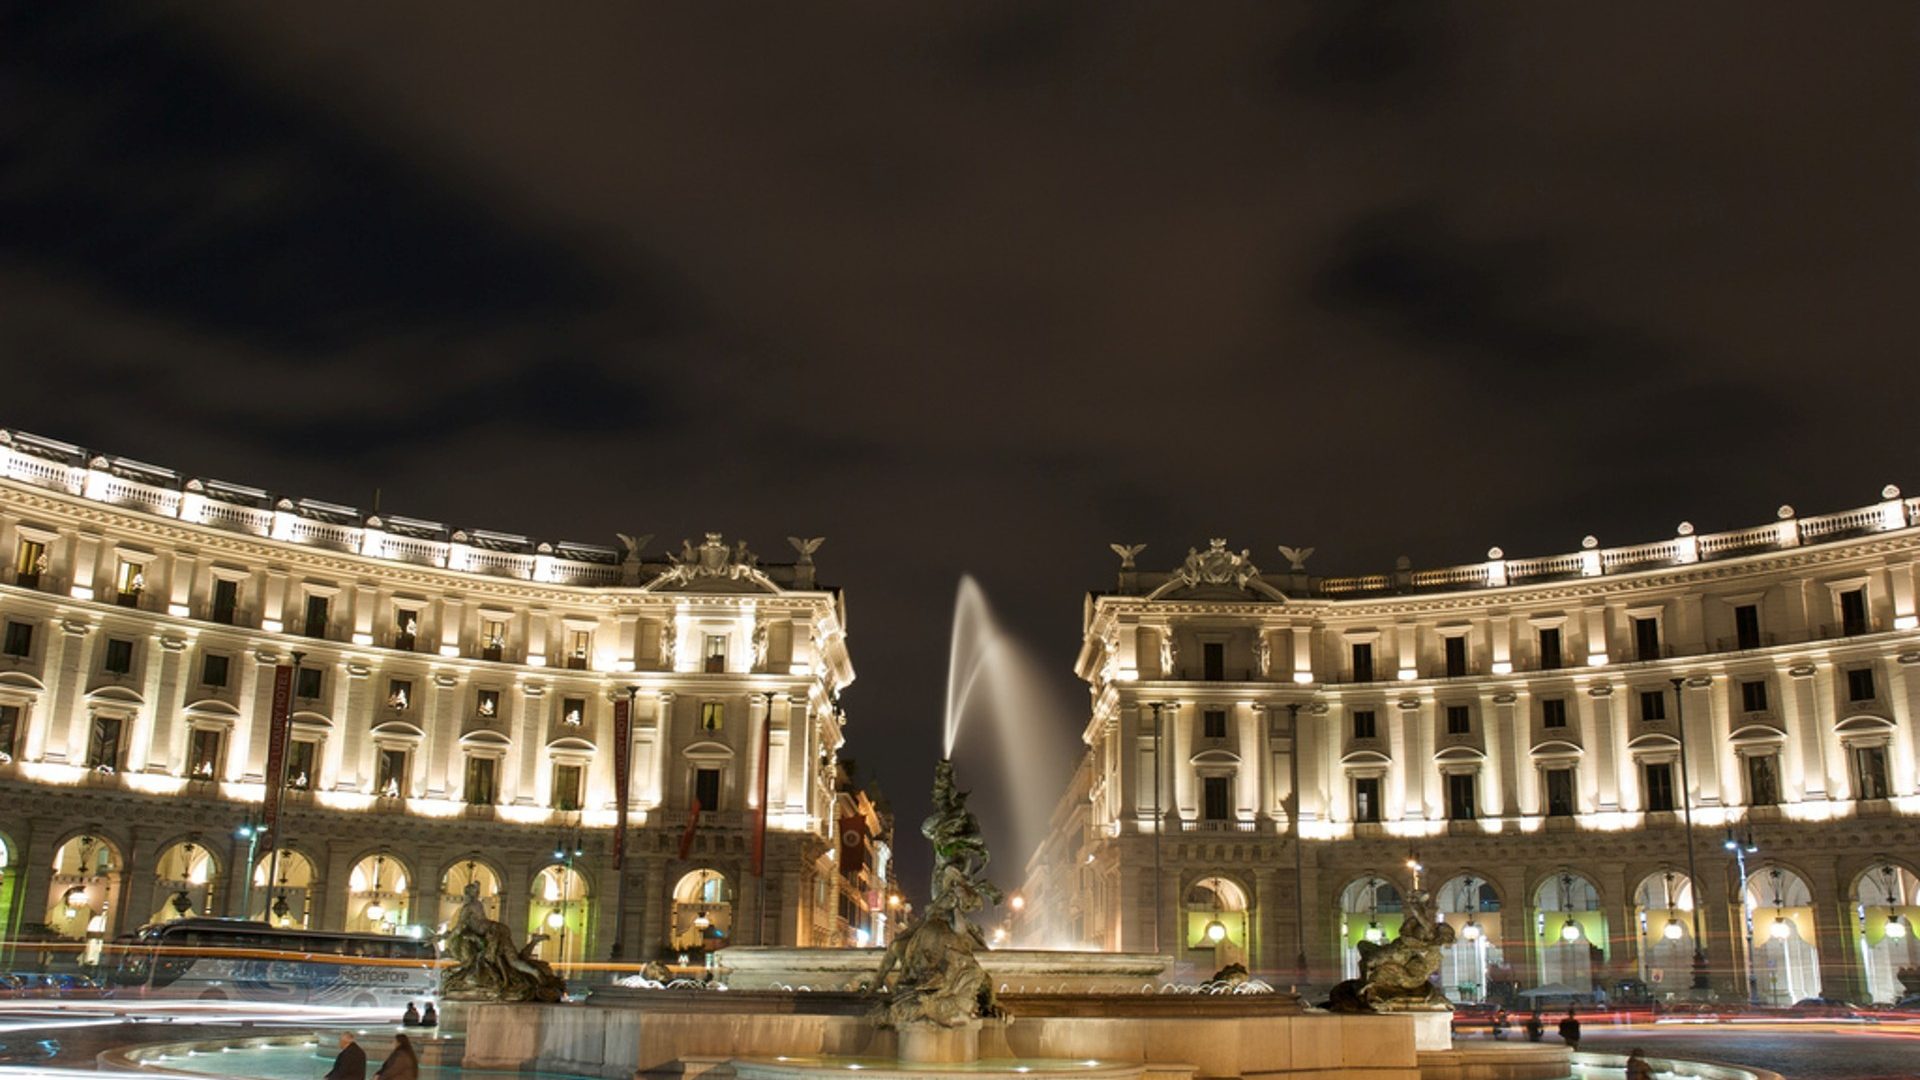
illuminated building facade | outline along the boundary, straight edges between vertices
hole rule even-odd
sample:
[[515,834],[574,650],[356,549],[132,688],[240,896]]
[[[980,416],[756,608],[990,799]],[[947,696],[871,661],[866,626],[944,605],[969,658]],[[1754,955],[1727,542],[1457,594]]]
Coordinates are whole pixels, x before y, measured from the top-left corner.
[[1450,996],[1474,1000],[1503,985],[1605,987],[1640,979],[1656,997],[1691,988],[1697,939],[1714,989],[1774,1003],[1823,994],[1865,1001],[1900,997],[1899,968],[1920,965],[1912,920],[1920,917],[1920,803],[1914,730],[1920,699],[1920,503],[1889,487],[1876,505],[1809,518],[1783,507],[1774,523],[1609,549],[1588,538],[1575,553],[1434,569],[1340,578],[1309,575],[1305,552],[1282,547],[1279,574],[1215,540],[1163,574],[1136,568],[1137,547],[1122,547],[1118,589],[1089,597],[1077,670],[1092,690],[1084,760],[1023,889],[1032,901],[1018,937],[1030,943],[1167,951],[1200,975],[1237,960],[1286,982],[1325,984],[1355,973],[1358,940],[1392,938],[1415,871],[1458,934],[1441,977]]
[[[250,914],[326,929],[431,929],[446,919],[469,881],[510,926],[548,933],[548,958],[649,960],[687,950],[686,931],[704,917],[693,947],[740,943],[827,944],[837,935],[835,777],[843,723],[836,696],[852,679],[841,596],[814,581],[814,540],[795,540],[796,562],[769,565],[715,533],[661,558],[623,536],[624,550],[459,529],[197,479],[16,432],[0,435],[0,917],[7,936],[110,937],[181,913]],[[253,834],[264,792],[275,668],[297,658],[278,855]],[[617,704],[630,703],[631,781],[624,881],[611,869]],[[754,824],[766,794],[764,875],[753,873]]]

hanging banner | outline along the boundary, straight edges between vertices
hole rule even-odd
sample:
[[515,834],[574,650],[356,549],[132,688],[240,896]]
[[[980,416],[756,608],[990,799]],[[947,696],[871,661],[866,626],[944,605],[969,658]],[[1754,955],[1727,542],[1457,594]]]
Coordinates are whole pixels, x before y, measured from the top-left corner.
[[757,810],[755,818],[751,860],[752,872],[756,877],[763,876],[766,834],[768,813],[770,744],[772,726],[771,695],[762,720],[758,753],[758,778],[759,784]]
[[262,816],[263,829],[274,845],[278,845],[276,826],[285,786],[285,772],[290,730],[290,709],[295,669],[289,665],[277,665],[274,677]]
[[621,868],[624,862],[631,777],[630,759],[631,753],[631,699],[620,699],[614,705],[614,755],[616,817],[614,825],[612,848],[612,864],[615,869]]
[[689,815],[679,843],[678,856],[680,860],[686,860],[690,854],[697,831],[701,812],[703,808],[699,799],[696,794],[691,805]]

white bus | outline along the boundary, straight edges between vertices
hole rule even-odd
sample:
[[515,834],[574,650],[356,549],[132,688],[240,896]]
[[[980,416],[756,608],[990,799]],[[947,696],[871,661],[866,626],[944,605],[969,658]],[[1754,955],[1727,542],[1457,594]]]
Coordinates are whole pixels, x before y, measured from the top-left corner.
[[275,928],[259,921],[197,917],[148,926],[107,948],[114,956],[112,981],[122,996],[345,1006],[381,1006],[397,1010],[437,995],[436,951],[432,942],[408,937]]

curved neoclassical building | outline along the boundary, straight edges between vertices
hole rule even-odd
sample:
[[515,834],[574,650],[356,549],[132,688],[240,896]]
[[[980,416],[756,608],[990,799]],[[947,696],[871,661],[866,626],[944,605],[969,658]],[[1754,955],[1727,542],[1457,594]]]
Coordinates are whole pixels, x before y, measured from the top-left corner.
[[1714,989],[1776,1003],[1821,994],[1882,1002],[1899,996],[1898,968],[1920,964],[1920,788],[1916,784],[1915,712],[1920,706],[1920,503],[1888,488],[1874,506],[1809,518],[1784,508],[1771,524],[1701,536],[1688,525],[1664,541],[1527,559],[1490,558],[1471,565],[1345,578],[1311,576],[1289,548],[1277,574],[1215,539],[1163,573],[1139,569],[1125,547],[1117,590],[1089,596],[1077,669],[1092,691],[1085,755],[1046,844],[1029,864],[1023,935],[1029,941],[1168,951],[1201,972],[1237,960],[1282,979],[1323,985],[1354,973],[1358,940],[1392,937],[1416,872],[1458,934],[1442,976],[1450,995],[1471,1000],[1502,983],[1607,988],[1638,978],[1658,995],[1690,988],[1696,942]]
[[[840,593],[815,584],[811,542],[796,542],[797,562],[772,565],[714,533],[663,557],[624,537],[626,551],[444,526],[198,479],[17,432],[0,435],[0,929],[99,939],[184,913],[245,914],[326,929],[433,928],[471,881],[510,925],[548,932],[550,958],[604,960],[618,940],[624,958],[643,961],[726,942],[843,945],[868,926],[841,901],[834,782],[843,724],[836,696],[852,679]],[[251,836],[265,790],[273,673],[296,661],[278,854]],[[616,704],[632,703],[626,880],[610,871]],[[753,874],[754,824],[766,793],[764,875]]]

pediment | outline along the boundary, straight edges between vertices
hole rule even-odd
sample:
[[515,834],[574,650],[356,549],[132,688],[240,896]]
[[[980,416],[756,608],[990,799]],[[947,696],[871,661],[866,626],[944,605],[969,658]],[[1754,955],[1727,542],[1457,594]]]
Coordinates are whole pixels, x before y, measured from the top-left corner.
[[1391,764],[1391,758],[1383,752],[1375,750],[1354,750],[1343,756],[1341,760],[1343,765],[1351,766],[1355,765],[1366,766],[1387,766]]
[[1548,740],[1535,745],[1530,752],[1531,756],[1535,758],[1552,757],[1576,757],[1584,754],[1584,749],[1577,744],[1564,740]]
[[424,739],[425,733],[423,729],[410,723],[403,721],[393,720],[374,726],[369,733],[373,735],[394,738],[417,739]]
[[563,737],[552,740],[547,744],[547,748],[552,751],[569,752],[587,754],[594,753],[597,749],[594,743],[577,737]]
[[1239,756],[1229,751],[1218,749],[1210,749],[1194,754],[1190,760],[1190,764],[1197,766],[1213,765],[1220,766],[1238,766],[1241,762]]
[[1873,715],[1855,715],[1841,721],[1834,727],[1837,733],[1881,733],[1889,730],[1896,726],[1889,720]]
[[144,705],[144,698],[138,693],[128,688],[119,686],[103,686],[90,691],[86,696],[87,700],[94,703],[109,703],[131,705]]
[[1649,750],[1676,750],[1680,748],[1680,741],[1672,735],[1661,733],[1647,733],[1630,740],[1627,745],[1630,750],[1638,751]]
[[202,699],[188,703],[185,707],[185,711],[205,715],[219,716],[225,718],[233,719],[241,716],[238,708],[227,702],[215,699]]
[[1212,538],[1206,551],[1191,547],[1183,564],[1170,573],[1166,581],[1147,594],[1146,600],[1176,599],[1241,601],[1250,593],[1271,601],[1286,603],[1286,596],[1262,579],[1260,570],[1251,560],[1248,548],[1236,553],[1228,549],[1224,538]]
[[8,687],[38,691],[44,691],[45,687],[43,683],[29,675],[19,672],[0,672],[0,687]]
[[1486,754],[1476,747],[1464,746],[1453,746],[1443,749],[1434,755],[1434,761],[1439,762],[1480,761],[1486,761]]
[[466,747],[508,748],[511,744],[511,740],[506,736],[498,732],[482,730],[473,732],[463,736],[459,740],[459,745]]

